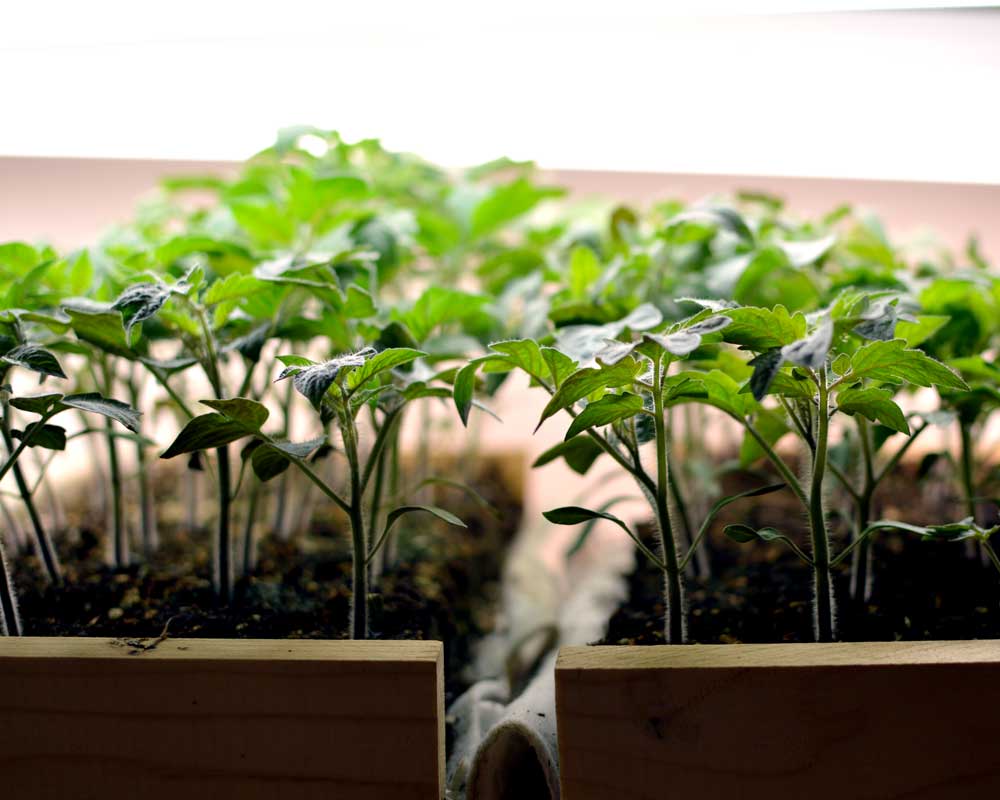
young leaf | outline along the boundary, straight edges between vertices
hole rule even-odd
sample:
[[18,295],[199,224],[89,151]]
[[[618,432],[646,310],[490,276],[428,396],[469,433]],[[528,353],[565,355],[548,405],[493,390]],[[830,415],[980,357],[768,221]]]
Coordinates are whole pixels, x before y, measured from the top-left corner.
[[269,410],[262,404],[253,400],[245,398],[235,398],[231,399],[213,399],[199,401],[203,404],[222,414],[226,417],[245,426],[248,431],[259,431],[269,417]]
[[862,321],[853,327],[853,332],[866,339],[880,341],[888,341],[893,339],[899,318],[897,307],[894,303],[877,303],[870,309],[864,313]]
[[125,337],[120,314],[106,310],[77,308],[66,306],[65,310],[71,321],[71,328],[79,339],[95,346],[104,352],[126,358],[134,358],[135,354]]
[[639,365],[630,358],[612,366],[581,369],[569,376],[554,394],[544,409],[535,431],[547,419],[559,411],[569,407],[579,400],[602,388],[614,388],[632,383],[636,375]]
[[288,456],[304,459],[325,443],[325,437],[321,437],[299,443],[287,442],[261,442],[250,451],[251,466],[259,480],[265,482],[275,477],[285,471],[291,462]]
[[120,311],[127,341],[131,339],[131,332],[134,326],[154,316],[162,307],[170,295],[170,289],[166,285],[151,283],[140,283],[126,289],[110,307],[114,310]]
[[221,447],[255,433],[255,429],[249,428],[246,424],[214,412],[194,417],[188,422],[165,452],[159,457],[168,459],[182,454]]
[[490,349],[503,355],[507,361],[519,368],[536,380],[546,384],[550,383],[550,368],[537,343],[531,339],[523,339],[495,342],[490,345]]
[[543,466],[561,457],[565,459],[568,466],[575,472],[582,475],[588,471],[596,459],[604,452],[599,445],[588,435],[579,435],[571,439],[561,442],[540,455],[532,465],[533,468]]
[[671,227],[680,223],[705,221],[738,237],[746,243],[752,245],[755,240],[754,235],[741,215],[732,209],[721,207],[708,207],[691,209],[676,215],[668,222]]
[[561,525],[570,526],[601,519],[613,522],[632,536],[631,528],[619,518],[605,511],[597,511],[577,506],[566,506],[543,512],[543,516],[551,523]]
[[41,395],[16,397],[11,398],[10,405],[20,410],[41,415],[45,413],[58,401],[62,399],[63,395],[56,393],[50,393]]
[[850,415],[860,414],[873,422],[878,422],[895,431],[908,434],[910,430],[902,411],[892,398],[893,394],[889,390],[872,387],[864,388],[849,388],[839,391],[837,395],[837,406],[839,410]]
[[24,432],[16,429],[11,431],[13,437],[20,440],[29,439],[28,446],[32,448],[36,446],[58,451],[66,450],[66,430],[59,425],[45,424],[39,427],[39,422],[28,424]]
[[425,352],[409,348],[391,348],[382,351],[370,357],[359,367],[350,372],[345,383],[350,391],[355,389],[381,373],[411,362],[425,355]]
[[782,347],[780,352],[783,360],[815,370],[819,369],[825,364],[833,342],[834,326],[833,321],[827,317],[812,334]]
[[771,527],[756,529],[744,524],[731,524],[724,527],[724,534],[733,541],[740,543],[747,543],[757,540],[767,543],[779,541],[787,546],[803,561],[808,564],[812,564],[812,559],[799,548],[790,538]]
[[767,394],[784,361],[781,348],[773,348],[760,354],[747,363],[755,368],[749,380],[749,386],[752,396],[758,401],[762,400]]
[[137,433],[139,428],[141,412],[124,403],[110,398],[106,398],[96,392],[65,395],[59,402],[60,406],[73,408],[102,415],[118,422],[132,432]]
[[888,341],[873,341],[859,348],[852,357],[850,374],[844,380],[852,381],[864,378],[897,384],[908,383],[918,386],[927,387],[934,385],[944,388],[967,390],[968,386],[956,372],[919,350],[906,349],[906,344],[901,338]]
[[579,415],[572,422],[564,438],[568,440],[591,427],[598,427],[606,425],[621,419],[631,417],[641,412],[643,407],[643,401],[640,396],[628,393],[621,394],[608,394],[596,401],[587,405]]
[[722,312],[732,320],[732,324],[722,334],[725,341],[755,352],[760,352],[787,345],[802,338],[806,331],[806,319],[801,313],[790,314],[784,306],[778,305],[771,309],[752,307],[743,307],[726,310]]
[[55,356],[50,352],[39,346],[26,344],[14,348],[2,356],[2,360],[8,364],[21,367],[43,375],[61,378],[67,378]]

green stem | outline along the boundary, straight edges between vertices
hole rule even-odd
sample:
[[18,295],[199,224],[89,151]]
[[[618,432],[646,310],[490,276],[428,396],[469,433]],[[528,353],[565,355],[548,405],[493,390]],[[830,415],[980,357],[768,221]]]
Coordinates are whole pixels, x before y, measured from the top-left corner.
[[[868,421],[859,414],[856,418],[862,454],[863,472],[862,487],[856,496],[856,515],[853,535],[857,541],[870,524],[872,501],[877,484],[874,469],[874,461]],[[856,605],[861,606],[869,599],[871,588],[871,538],[865,535],[858,543],[852,560],[851,579],[851,595]]]
[[349,466],[350,498],[348,505],[348,515],[350,520],[352,537],[352,584],[351,639],[366,639],[368,635],[367,561],[367,540],[363,510],[363,488],[358,451],[357,430],[349,409],[341,410],[340,424],[343,442]]
[[260,482],[255,482],[250,490],[244,527],[243,542],[242,575],[247,578],[252,572],[255,564],[254,527],[261,488]]
[[657,358],[654,364],[654,417],[657,457],[657,472],[654,510],[665,564],[666,606],[665,637],[668,644],[683,644],[686,639],[686,627],[684,617],[684,590],[672,525],[670,519],[668,499],[669,477],[667,453],[668,443],[663,402],[662,382],[663,372],[661,358]]
[[16,593],[9,569],[2,535],[0,535],[0,635],[15,636],[21,636],[21,627]]
[[[373,533],[378,530],[378,526],[385,480],[388,452],[383,448],[376,458],[377,462],[371,496],[369,502],[369,513],[368,530]],[[386,564],[385,552],[383,548],[381,558],[373,563],[373,572],[380,574],[384,571]],[[384,420],[383,427],[388,423]]]
[[[18,462],[17,457],[31,440],[27,437],[15,448],[11,431],[11,415],[8,393],[1,389],[3,409],[0,427],[9,458],[0,471],[0,479],[9,469],[13,474],[18,490],[33,527],[37,551],[50,581],[57,586],[61,585],[62,579],[58,558],[54,548],[35,505],[30,489]],[[42,417],[36,430],[40,430],[47,417]]]
[[808,509],[812,542],[815,583],[814,614],[814,631],[817,642],[829,642],[834,640],[834,613],[832,592],[829,542],[823,503],[823,484],[826,468],[829,426],[828,388],[825,365],[819,370],[818,377],[819,400],[817,414],[816,448],[813,464]]
[[[667,468],[670,492],[680,519],[684,537],[684,545],[681,549],[686,551],[690,548],[692,552],[696,552],[696,556],[699,566],[699,574],[707,575],[709,571],[707,559],[701,547],[701,541],[695,543],[695,536],[686,501],[680,488],[674,463],[668,451],[667,458]],[[685,567],[690,561],[684,560]]]
[[113,423],[111,419],[107,418],[105,423],[108,434],[106,438],[108,453],[111,492],[112,496],[112,511],[113,557],[115,566],[120,569],[128,566],[129,556],[128,542],[123,522],[122,485],[121,472],[118,459],[116,439],[111,435]]
[[[136,454],[140,500],[140,522],[141,538],[144,555],[148,560],[158,547],[158,539],[157,522],[146,445],[142,438],[142,422],[140,418],[138,434],[140,438],[136,439]],[[133,371],[129,380],[130,399],[134,408],[139,409],[140,405],[140,388]]]
[[977,511],[974,472],[974,447],[971,434],[971,425],[960,420],[961,451],[960,455],[961,465],[961,471],[960,475],[966,509],[966,515],[973,518],[974,523]]

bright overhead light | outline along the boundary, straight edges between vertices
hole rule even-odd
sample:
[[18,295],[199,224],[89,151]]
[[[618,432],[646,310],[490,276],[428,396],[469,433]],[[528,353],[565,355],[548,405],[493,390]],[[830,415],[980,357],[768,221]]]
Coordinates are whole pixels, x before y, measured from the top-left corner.
[[317,2],[127,2],[11,4],[0,14],[0,73],[6,77],[0,154],[207,159],[240,159],[270,142],[279,127],[301,123],[337,128],[350,138],[381,136],[390,147],[412,150],[447,164],[469,164],[505,154],[559,167],[1000,182],[1000,164],[993,158],[1000,108],[991,97],[1000,81],[1000,14],[990,11],[767,15],[777,11],[912,7],[920,3],[755,2],[659,3],[624,0],[614,5],[569,1],[492,4],[387,2],[317,4]]

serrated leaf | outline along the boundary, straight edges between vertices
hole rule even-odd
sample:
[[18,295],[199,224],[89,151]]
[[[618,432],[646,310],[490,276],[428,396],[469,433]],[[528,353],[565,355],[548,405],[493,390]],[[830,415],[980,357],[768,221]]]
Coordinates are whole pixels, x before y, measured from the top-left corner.
[[118,422],[134,433],[138,433],[142,413],[127,404],[111,398],[106,398],[97,392],[66,395],[59,402],[60,406],[72,408],[102,415]]
[[901,319],[896,323],[895,336],[904,340],[909,348],[916,348],[932,337],[949,322],[950,317],[941,315],[920,315],[914,320]]
[[898,310],[895,303],[875,303],[871,308],[863,314],[863,320],[853,327],[853,332],[866,339],[880,341],[888,341],[893,339],[899,318]]
[[756,352],[760,352],[787,345],[806,336],[806,318],[798,312],[792,316],[783,305],[778,305],[771,309],[752,307],[741,307],[721,312],[732,320],[732,324],[725,329],[722,335],[725,341]]
[[238,273],[232,273],[224,278],[213,282],[205,291],[202,297],[203,304],[207,306],[213,306],[224,302],[240,300],[269,289],[268,283],[257,278],[250,274]]
[[574,419],[563,439],[568,440],[589,428],[607,425],[620,419],[631,417],[641,412],[643,407],[643,401],[640,396],[628,393],[621,394],[608,394],[596,401],[587,405],[579,415]]
[[553,383],[556,388],[561,385],[564,380],[576,370],[578,364],[572,358],[556,349],[551,347],[542,347],[540,350],[545,361],[548,366]]
[[350,372],[346,380],[346,384],[349,390],[353,390],[382,373],[406,364],[426,355],[423,351],[407,348],[389,348],[367,358],[364,363]]
[[547,419],[559,411],[569,407],[579,400],[602,388],[615,388],[631,384],[636,376],[639,365],[630,358],[612,366],[581,369],[569,376],[554,394],[544,409],[535,431]]
[[546,384],[551,382],[549,365],[544,357],[538,344],[533,339],[521,339],[495,342],[491,344],[490,349],[503,355],[506,360],[522,370],[535,379]]
[[963,390],[968,390],[968,386],[956,372],[919,350],[906,348],[906,344],[901,338],[889,341],[877,341],[868,343],[857,350],[851,358],[851,369],[847,380],[872,379],[896,384],[905,383],[924,387],[935,386]]
[[849,388],[839,391],[837,395],[837,409],[850,415],[860,414],[873,422],[878,422],[894,431],[909,434],[910,430],[903,412],[893,400],[893,393],[887,390],[873,387]]
[[8,364],[30,370],[42,375],[61,378],[67,378],[57,359],[52,353],[37,345],[26,344],[15,347],[2,356],[2,360]]

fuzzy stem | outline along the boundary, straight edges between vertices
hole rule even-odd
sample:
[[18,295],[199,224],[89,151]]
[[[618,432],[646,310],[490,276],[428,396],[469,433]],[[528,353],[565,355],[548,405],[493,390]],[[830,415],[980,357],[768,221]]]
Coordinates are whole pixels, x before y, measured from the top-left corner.
[[684,594],[681,570],[679,566],[675,539],[670,518],[668,501],[669,477],[667,454],[668,444],[664,410],[662,386],[663,370],[661,359],[657,358],[654,364],[654,418],[657,458],[657,473],[655,497],[655,509],[657,524],[664,561],[666,613],[665,636],[668,644],[683,644],[686,639],[686,627],[684,617]]
[[961,451],[960,455],[961,463],[960,479],[962,484],[963,498],[966,508],[966,515],[973,518],[974,523],[976,519],[977,507],[975,498],[976,494],[974,475],[974,447],[971,434],[971,425],[961,420],[959,424],[961,443]]
[[818,371],[819,404],[817,412],[816,447],[812,470],[808,510],[812,542],[815,583],[814,612],[814,631],[817,642],[832,642],[835,635],[829,545],[823,501],[823,484],[826,467],[829,427],[828,386],[825,366]]
[[349,464],[350,498],[348,502],[348,515],[350,520],[352,537],[352,582],[351,639],[366,639],[368,635],[368,607],[367,584],[367,540],[363,510],[363,489],[358,449],[357,431],[354,419],[350,415],[349,408],[341,411],[340,424],[345,453]]
[[5,549],[2,537],[0,537],[0,635],[15,636],[21,636],[21,627],[16,593],[8,566]]
[[228,445],[216,449],[218,471],[219,493],[219,509],[218,532],[215,544],[215,584],[217,592],[224,602],[230,602],[232,598],[232,586],[233,580],[230,521],[231,513],[231,482],[230,457]]

